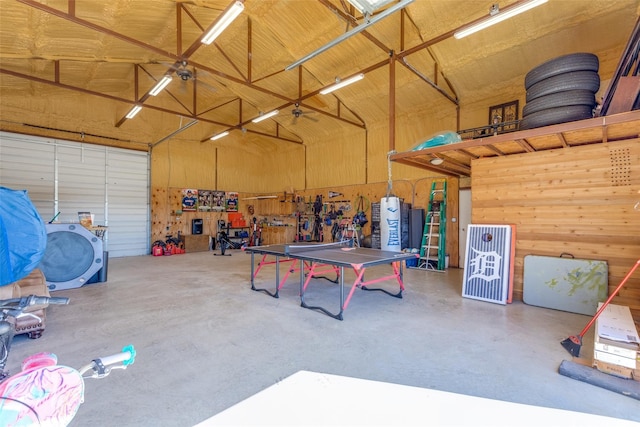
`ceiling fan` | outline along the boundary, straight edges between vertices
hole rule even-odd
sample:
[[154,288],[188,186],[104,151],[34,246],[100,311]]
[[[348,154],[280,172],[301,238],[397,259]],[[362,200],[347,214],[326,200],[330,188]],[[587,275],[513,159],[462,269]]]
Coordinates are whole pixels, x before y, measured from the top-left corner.
[[311,114],[315,114],[315,112],[314,111],[306,112],[300,109],[300,104],[295,102],[294,107],[291,112],[293,117],[291,123],[294,126],[297,122],[298,118],[302,117],[313,121],[318,122],[317,118],[312,117],[308,116]]
[[[197,82],[198,86],[205,88],[213,92],[217,91],[216,87],[206,82],[199,78],[201,74],[202,75],[206,73],[205,71],[200,71],[193,68],[189,68],[189,64],[186,60],[182,60],[179,64],[168,64],[171,71],[175,71],[176,76],[184,83],[192,81]],[[183,84],[181,88],[182,91],[186,91],[185,85]]]
[[184,68],[178,68],[176,71],[176,75],[180,77],[181,80],[186,81],[187,81],[193,78],[193,73],[192,71],[188,69],[183,67]]

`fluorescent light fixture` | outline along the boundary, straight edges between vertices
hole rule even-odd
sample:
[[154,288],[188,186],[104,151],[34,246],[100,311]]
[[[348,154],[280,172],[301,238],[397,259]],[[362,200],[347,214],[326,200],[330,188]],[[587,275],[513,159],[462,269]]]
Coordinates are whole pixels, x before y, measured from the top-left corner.
[[202,43],[209,45],[233,22],[244,9],[244,4],[240,1],[235,1],[228,7],[222,16],[209,31],[201,40]]
[[148,95],[154,96],[158,95],[172,80],[172,77],[165,75],[151,90]]
[[228,135],[229,135],[229,131],[225,131],[220,133],[219,133],[211,137],[210,140],[214,141],[222,138]]
[[512,7],[508,7],[503,11],[499,11],[497,4],[493,5],[492,11],[488,17],[482,19],[471,25],[466,27],[461,30],[454,33],[455,39],[460,39],[495,24],[503,21],[547,2],[549,0],[528,0],[517,4]]
[[267,119],[274,116],[278,114],[279,112],[278,110],[274,110],[270,112],[257,117],[251,121],[254,123],[257,123]]
[[363,14],[367,14],[371,15],[376,10],[380,8],[393,1],[394,0],[346,0],[351,4],[359,11]]
[[134,106],[125,117],[128,119],[132,119],[134,117],[139,113],[142,108],[142,105],[134,105]]
[[330,93],[336,90],[346,86],[363,79],[365,74],[361,73],[343,80],[338,80],[337,83],[322,90],[319,93],[323,95]]

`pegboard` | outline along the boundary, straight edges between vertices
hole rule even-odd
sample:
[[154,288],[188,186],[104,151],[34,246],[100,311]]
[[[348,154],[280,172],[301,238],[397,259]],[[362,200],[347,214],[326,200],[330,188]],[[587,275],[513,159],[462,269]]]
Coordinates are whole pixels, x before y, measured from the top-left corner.
[[611,167],[611,183],[615,186],[631,186],[631,172],[632,168],[631,155],[631,151],[629,147],[622,147],[620,148],[613,148],[609,150]]

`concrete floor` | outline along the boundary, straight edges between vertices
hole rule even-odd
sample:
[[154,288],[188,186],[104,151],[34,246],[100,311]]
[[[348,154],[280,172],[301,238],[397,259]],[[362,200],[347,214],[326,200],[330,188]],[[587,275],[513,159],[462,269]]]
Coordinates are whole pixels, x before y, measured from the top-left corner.
[[[15,373],[23,357],[46,350],[58,354],[60,363],[78,368],[93,358],[116,353],[125,345],[134,344],[138,353],[135,364],[125,371],[120,370],[101,380],[87,380],[85,400],[71,426],[191,426],[207,418],[298,371],[307,370],[401,384],[640,421],[639,401],[557,374],[559,363],[570,356],[558,342],[580,331],[590,317],[530,306],[518,302],[505,306],[460,297],[462,270],[450,269],[445,274],[412,269],[405,271],[406,291],[402,300],[381,293],[357,290],[341,321],[299,306],[297,277],[290,278],[277,299],[250,290],[249,277],[250,255],[234,250],[231,256],[213,256],[213,251],[165,257],[146,256],[110,259],[107,282],[52,293],[72,298],[69,306],[53,306],[48,309],[46,331],[39,340],[16,337],[8,367]],[[338,296],[336,285],[320,280],[311,285],[307,303],[321,303],[337,310]],[[261,274],[257,286],[273,287],[273,274]],[[582,347],[583,355],[592,351],[592,330]],[[428,420],[402,420],[402,414],[397,415],[404,424],[425,425]],[[520,420],[514,415],[514,426],[528,420]],[[286,410],[286,402],[280,407],[271,410]],[[392,407],[371,410],[393,411]]]

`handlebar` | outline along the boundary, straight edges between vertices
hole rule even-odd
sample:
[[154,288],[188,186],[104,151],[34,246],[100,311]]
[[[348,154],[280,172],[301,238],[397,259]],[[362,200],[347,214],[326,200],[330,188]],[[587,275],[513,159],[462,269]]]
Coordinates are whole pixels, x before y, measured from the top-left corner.
[[[81,368],[79,371],[82,376],[86,378],[102,378],[108,375],[112,369],[125,369],[135,361],[136,352],[133,346],[130,345],[123,348],[122,352],[92,360],[89,364]],[[86,377],[83,375],[91,370],[91,374]]]
[[48,304],[65,305],[69,304],[70,299],[67,297],[44,297],[32,295],[32,301],[30,305],[43,305]]
[[126,366],[134,363],[135,359],[136,352],[133,346],[128,346],[124,348],[122,352],[109,356],[99,358],[94,361],[99,361],[105,366],[111,365],[122,362]]
[[0,300],[0,308],[11,307],[28,306],[44,304],[60,304],[65,305],[69,303],[70,299],[67,297],[51,297],[32,295],[28,295],[30,296]]
[[33,295],[28,295],[30,296],[0,300],[0,319],[7,316],[18,317],[26,308],[37,305],[46,305],[50,304],[65,305],[69,303],[69,298],[65,297],[52,297]]

